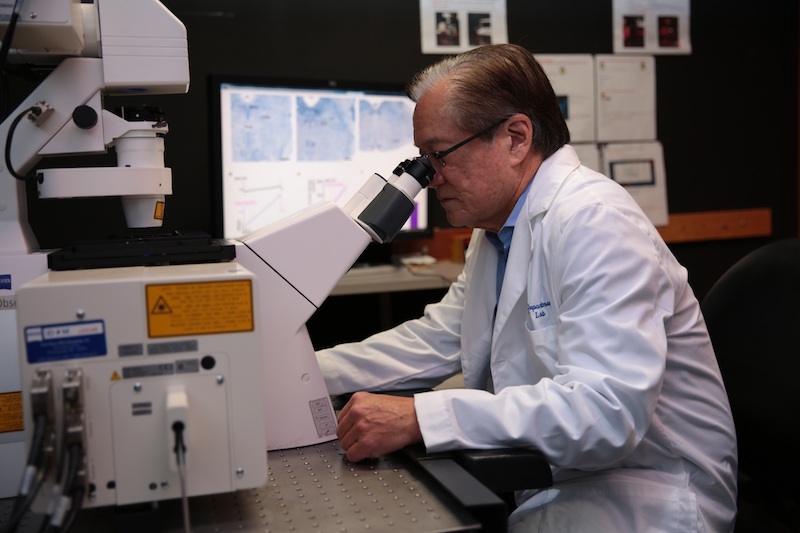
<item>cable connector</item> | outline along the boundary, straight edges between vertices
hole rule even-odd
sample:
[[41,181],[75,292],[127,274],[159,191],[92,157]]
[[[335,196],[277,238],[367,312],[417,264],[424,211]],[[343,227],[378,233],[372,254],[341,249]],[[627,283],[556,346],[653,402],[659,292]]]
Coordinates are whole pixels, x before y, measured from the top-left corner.
[[185,465],[187,461],[186,450],[188,419],[188,395],[183,387],[175,387],[168,390],[166,401],[166,417],[168,441],[168,450],[170,457],[170,467],[173,472],[179,472],[181,465],[179,464],[182,460]]
[[30,120],[37,126],[39,126],[47,120],[51,116],[55,109],[44,101],[40,101],[30,107],[26,116]]
[[76,460],[77,464],[76,471],[76,486],[84,487],[86,479],[87,433],[85,427],[84,388],[82,369],[67,369],[62,386],[63,411],[64,423],[64,441],[61,445],[68,448],[77,446],[80,451]]
[[175,458],[169,461],[173,471],[177,470],[180,483],[183,516],[184,522],[184,532],[191,533],[187,483],[187,443],[188,401],[188,396],[183,386],[173,387],[168,390],[166,404],[167,434],[174,434],[174,445],[172,449]]
[[40,451],[40,455],[35,462],[39,464],[46,464],[55,452],[56,440],[56,434],[55,427],[56,421],[55,398],[52,381],[52,371],[46,370],[36,370],[33,377],[30,390],[30,396],[33,418],[43,417],[45,421],[43,437]]
[[65,441],[63,444],[67,446],[78,442],[85,450],[86,446],[84,427],[84,405],[82,371],[81,369],[68,369],[65,374],[64,380],[62,384],[62,393],[65,428]]
[[50,370],[36,370],[31,383],[30,394],[32,410],[34,416],[41,414],[45,415],[53,421],[55,417],[54,400],[52,385],[52,374]]

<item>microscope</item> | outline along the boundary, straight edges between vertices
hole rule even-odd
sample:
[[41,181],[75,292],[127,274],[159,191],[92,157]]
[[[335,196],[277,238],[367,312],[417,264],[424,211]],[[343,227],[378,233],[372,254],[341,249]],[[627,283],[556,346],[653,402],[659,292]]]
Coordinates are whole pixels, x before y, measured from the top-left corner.
[[[160,225],[164,195],[171,194],[171,173],[163,164],[163,135],[167,130],[166,124],[149,121],[128,121],[102,108],[104,95],[186,93],[189,82],[188,55],[185,27],[156,1],[84,4],[78,1],[21,0],[0,6],[3,58],[6,63],[53,70],[0,125],[5,157],[0,165],[0,336],[5,340],[0,346],[0,409],[4,414],[0,431],[0,497],[15,495],[25,461],[25,436],[30,430],[30,422],[24,423],[17,313],[17,292],[22,286],[48,271],[47,254],[41,251],[28,222],[26,195],[29,182],[34,181],[40,197],[121,196],[128,207],[129,223],[135,227]],[[51,176],[27,175],[43,157],[64,154],[103,154],[113,145],[118,148],[118,168],[56,169],[45,171]]]
[[[413,198],[431,181],[435,170],[424,156],[401,162],[388,180],[375,173],[343,208],[330,203],[318,204],[234,241],[131,239],[47,253],[39,249],[26,217],[26,188],[32,180],[43,199],[120,195],[129,227],[161,226],[165,197],[172,193],[171,171],[163,166],[164,136],[169,129],[162,117],[121,117],[103,108],[104,95],[182,93],[189,88],[186,32],[182,23],[156,0],[97,1],[87,5],[75,0],[26,0],[22,11],[17,3],[6,27],[16,24],[10,57],[58,65],[0,126],[7,153],[0,177],[0,333],[5,341],[0,348],[0,407],[18,411],[0,427],[1,498],[15,495],[29,507],[36,501],[54,521],[81,508],[131,504],[235,491],[265,484],[268,451],[335,440],[336,419],[305,324],[370,242],[390,242],[414,210]],[[53,155],[106,153],[112,146],[117,153],[118,167],[44,169],[32,172],[41,158]]]

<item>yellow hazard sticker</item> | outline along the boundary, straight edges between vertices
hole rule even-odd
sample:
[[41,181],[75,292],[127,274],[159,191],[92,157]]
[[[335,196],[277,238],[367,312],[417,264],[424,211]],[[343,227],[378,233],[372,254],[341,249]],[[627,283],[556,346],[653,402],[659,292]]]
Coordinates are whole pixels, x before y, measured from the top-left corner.
[[0,393],[0,433],[21,431],[24,429],[22,396],[22,392],[10,392],[8,393]]
[[155,205],[154,213],[153,218],[157,220],[164,220],[165,202],[161,201],[158,201]]
[[146,294],[148,333],[151,338],[194,335],[230,333],[252,331],[254,327],[252,284],[250,280],[231,280],[211,282],[179,283],[146,285]]

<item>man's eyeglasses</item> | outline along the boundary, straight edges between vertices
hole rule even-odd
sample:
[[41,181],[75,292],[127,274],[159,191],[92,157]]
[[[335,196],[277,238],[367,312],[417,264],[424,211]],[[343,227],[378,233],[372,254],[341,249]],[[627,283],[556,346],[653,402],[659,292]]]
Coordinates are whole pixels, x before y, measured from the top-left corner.
[[495,123],[473,135],[457,143],[448,149],[431,152],[428,154],[422,154],[427,156],[429,160],[434,160],[443,167],[446,165],[444,157],[450,154],[459,148],[499,126],[510,117],[506,117],[496,123]]

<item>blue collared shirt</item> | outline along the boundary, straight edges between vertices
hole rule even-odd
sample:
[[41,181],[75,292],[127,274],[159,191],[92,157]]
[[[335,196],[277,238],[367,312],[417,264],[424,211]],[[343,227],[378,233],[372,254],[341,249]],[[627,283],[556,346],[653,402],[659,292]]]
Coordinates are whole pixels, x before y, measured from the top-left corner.
[[498,251],[498,260],[496,278],[496,294],[498,299],[501,290],[506,267],[511,242],[513,235],[513,230],[519,215],[525,202],[533,180],[531,180],[516,203],[511,213],[501,229],[498,233],[486,231],[486,236],[489,241]]

